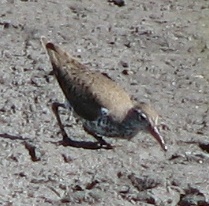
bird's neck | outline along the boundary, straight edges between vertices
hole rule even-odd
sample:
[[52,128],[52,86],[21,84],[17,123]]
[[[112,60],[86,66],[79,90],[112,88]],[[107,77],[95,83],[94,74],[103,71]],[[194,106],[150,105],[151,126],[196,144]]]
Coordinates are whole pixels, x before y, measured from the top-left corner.
[[121,127],[123,131],[125,131],[126,134],[123,135],[127,136],[131,137],[130,138],[136,135],[139,131],[143,131],[145,129],[145,125],[140,121],[138,119],[138,114],[132,110],[130,110],[123,121],[121,123]]

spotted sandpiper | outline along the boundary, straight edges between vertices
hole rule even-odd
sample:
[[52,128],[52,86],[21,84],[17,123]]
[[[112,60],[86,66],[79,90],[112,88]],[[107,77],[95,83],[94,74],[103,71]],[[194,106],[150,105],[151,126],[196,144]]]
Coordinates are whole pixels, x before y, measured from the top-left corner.
[[[41,37],[41,41],[47,52],[52,65],[53,71],[60,86],[68,102],[68,104],[73,112],[82,121],[84,130],[96,138],[98,142],[97,141],[98,148],[111,148],[111,145],[102,139],[102,137],[112,137],[117,138],[130,139],[136,135],[141,131],[149,132],[159,143],[163,150],[167,150],[164,140],[159,131],[158,126],[158,115],[152,107],[145,103],[135,101],[131,99],[129,94],[113,80],[105,75],[97,71],[93,71],[63,50],[57,45],[49,41],[45,37]],[[63,107],[67,108],[65,104],[57,103],[53,103],[52,108],[54,112],[63,136],[63,141],[67,141],[70,146],[78,146],[68,136],[61,121],[58,108]]]

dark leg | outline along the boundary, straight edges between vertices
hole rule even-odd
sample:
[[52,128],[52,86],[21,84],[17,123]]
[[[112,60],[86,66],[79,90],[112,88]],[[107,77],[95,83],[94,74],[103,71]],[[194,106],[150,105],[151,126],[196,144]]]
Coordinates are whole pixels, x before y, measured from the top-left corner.
[[[52,105],[52,109],[55,115],[62,134],[63,138],[62,142],[60,142],[61,145],[66,146],[70,146],[78,148],[91,149],[98,149],[102,148],[107,149],[112,149],[111,145],[110,145],[104,141],[101,137],[95,137],[95,135],[93,135],[98,141],[98,142],[89,142],[75,141],[69,138],[64,128],[64,126],[61,121],[61,119],[59,113],[59,107],[66,108],[65,104],[56,102],[55,101]],[[105,144],[105,148],[104,146]],[[99,141],[99,144],[98,143]]]
[[66,108],[65,104],[56,102],[52,103],[52,109],[54,113],[56,118],[61,131],[62,137],[63,135],[63,140],[66,138],[68,138],[68,136],[66,132],[65,131],[64,126],[61,121],[61,119],[59,113],[59,107]]
[[105,141],[102,137],[103,136],[100,136],[92,132],[86,127],[85,126],[84,124],[83,126],[84,130],[89,134],[93,136],[98,142],[101,146],[101,148],[109,149],[113,149],[113,146]]
[[92,135],[100,144],[102,148],[109,149],[113,149],[113,146],[105,141],[102,137],[103,136],[99,136],[95,134],[93,135]]

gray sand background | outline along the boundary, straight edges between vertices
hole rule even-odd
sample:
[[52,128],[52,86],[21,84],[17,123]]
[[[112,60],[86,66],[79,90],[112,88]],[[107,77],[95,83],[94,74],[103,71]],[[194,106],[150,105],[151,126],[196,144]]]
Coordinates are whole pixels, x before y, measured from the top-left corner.
[[[6,206],[53,205],[141,205],[173,206],[178,205],[209,205],[209,155],[207,151],[209,142],[209,1],[202,0],[196,1],[177,0],[173,1],[163,0],[155,1],[127,0],[125,6],[121,7],[106,1],[86,0],[72,1],[68,0],[35,1],[1,0],[0,11],[0,146],[0,205]],[[169,130],[161,130],[169,149],[166,154],[149,134],[140,133],[130,141],[105,139],[117,147],[112,150],[88,150],[62,146],[55,144],[62,139],[57,123],[51,110],[51,103],[55,101],[64,101],[64,97],[53,75],[50,75],[51,67],[46,54],[40,43],[40,39],[42,35],[59,44],[67,51],[74,55],[91,68],[106,73],[119,83],[132,95],[138,99],[152,104],[161,116],[161,121],[169,126]],[[75,121],[69,122],[69,112],[62,110],[62,120],[68,125],[67,130],[70,137],[79,140],[96,141],[91,136],[87,135]]]

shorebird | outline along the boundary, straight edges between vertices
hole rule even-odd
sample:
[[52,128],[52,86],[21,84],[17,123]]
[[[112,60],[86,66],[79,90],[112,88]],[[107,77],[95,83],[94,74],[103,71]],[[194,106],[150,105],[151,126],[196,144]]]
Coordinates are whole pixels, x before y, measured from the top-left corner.
[[[78,60],[53,43],[49,41],[44,37],[41,37],[41,41],[48,54],[53,70],[53,72],[61,88],[68,103],[68,106],[73,112],[82,122],[84,130],[97,139],[98,148],[113,148],[102,137],[110,137],[126,139],[130,139],[135,136],[141,131],[149,132],[158,142],[164,151],[166,151],[167,147],[164,140],[159,131],[158,126],[158,115],[154,109],[149,105],[145,103],[132,100],[129,94],[125,90],[109,77],[97,71],[92,71]],[[52,104],[52,108],[58,122],[63,137],[63,141],[67,142],[69,145],[77,147],[79,145],[76,143],[68,137],[60,118],[59,111],[59,107],[63,107],[66,108],[66,104],[58,103],[56,102]]]

